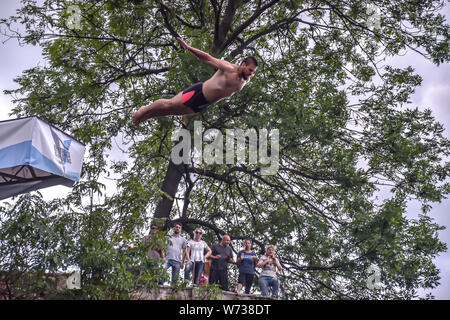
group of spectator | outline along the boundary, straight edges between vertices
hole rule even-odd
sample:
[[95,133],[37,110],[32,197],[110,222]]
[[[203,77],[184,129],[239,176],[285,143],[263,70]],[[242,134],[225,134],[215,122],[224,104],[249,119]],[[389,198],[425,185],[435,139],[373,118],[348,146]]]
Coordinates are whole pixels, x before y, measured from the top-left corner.
[[[161,259],[165,270],[171,269],[171,281],[175,282],[179,276],[180,270],[184,268],[184,278],[190,282],[192,273],[192,285],[200,285],[207,282],[210,284],[219,284],[224,291],[229,291],[228,278],[228,265],[231,263],[236,263],[239,269],[238,284],[235,292],[240,293],[243,287],[245,287],[245,293],[249,294],[254,280],[255,272],[255,268],[261,268],[258,282],[262,296],[269,296],[269,289],[272,289],[272,297],[277,297],[279,282],[277,278],[277,271],[283,270],[278,260],[275,256],[275,248],[271,245],[267,246],[265,254],[258,258],[257,254],[252,249],[252,240],[246,239],[244,244],[245,248],[237,253],[236,261],[234,261],[233,251],[229,245],[231,240],[229,235],[224,235],[219,243],[213,244],[210,248],[206,242],[202,240],[203,230],[199,228],[195,229],[193,239],[188,241],[181,235],[182,227],[181,223],[176,223],[173,228],[173,234],[167,240],[167,251],[157,251],[149,249],[148,254],[151,258],[156,258]],[[157,226],[152,225],[151,234],[155,234],[158,231]]]

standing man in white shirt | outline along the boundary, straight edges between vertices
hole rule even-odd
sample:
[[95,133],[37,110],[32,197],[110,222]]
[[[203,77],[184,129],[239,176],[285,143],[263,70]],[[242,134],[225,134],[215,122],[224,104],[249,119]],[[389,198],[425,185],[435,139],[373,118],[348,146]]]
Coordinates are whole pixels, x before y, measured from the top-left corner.
[[179,276],[180,269],[183,268],[183,263],[185,259],[186,255],[186,240],[181,234],[182,227],[181,223],[176,223],[173,229],[173,233],[172,237],[168,239],[167,244],[167,252],[165,256],[166,260],[163,268],[167,271],[170,267],[172,269],[171,280],[172,283],[176,282],[176,281]]

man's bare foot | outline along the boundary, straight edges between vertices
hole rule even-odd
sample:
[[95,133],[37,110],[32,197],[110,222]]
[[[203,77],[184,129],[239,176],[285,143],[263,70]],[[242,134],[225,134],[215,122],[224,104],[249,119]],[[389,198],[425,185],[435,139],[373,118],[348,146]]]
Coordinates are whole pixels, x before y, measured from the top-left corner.
[[188,123],[188,119],[186,115],[182,115],[182,121],[185,127],[187,127]]
[[132,119],[132,124],[135,126],[139,125],[141,122],[145,120],[143,117],[147,108],[147,106],[142,106],[133,114]]

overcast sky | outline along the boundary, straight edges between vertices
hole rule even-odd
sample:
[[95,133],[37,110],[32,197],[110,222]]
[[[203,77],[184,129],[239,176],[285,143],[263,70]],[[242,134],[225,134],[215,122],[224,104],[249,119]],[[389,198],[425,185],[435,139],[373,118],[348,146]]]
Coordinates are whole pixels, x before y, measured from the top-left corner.
[[[444,124],[446,138],[450,139],[450,63],[437,67],[417,54],[409,52],[406,56],[391,58],[389,64],[399,67],[404,67],[411,65],[423,79],[422,86],[418,88],[412,98],[412,105],[422,108],[430,108],[438,121]],[[3,90],[17,88],[17,84],[12,81],[25,70],[40,64],[45,64],[41,57],[41,51],[39,47],[29,46],[20,47],[14,39],[3,43],[6,39],[0,35],[0,121],[10,119],[9,113],[13,106],[11,97],[4,95]],[[437,289],[424,291],[430,292],[438,299],[450,299],[450,253],[446,252],[436,259],[436,265],[441,271],[441,284]],[[450,216],[448,212],[450,203],[448,199],[439,204],[434,204],[430,214],[439,225],[450,227]],[[0,0],[0,18],[6,18],[13,14],[20,3],[16,0]],[[56,195],[63,196],[69,192],[69,188],[61,186],[48,188],[41,191],[45,197],[51,198]],[[415,202],[411,202],[408,207],[407,216],[415,219],[421,210],[419,205]],[[450,229],[439,232],[439,238],[450,246]],[[447,5],[443,12],[450,21],[450,6]],[[424,292],[420,291],[422,297]]]

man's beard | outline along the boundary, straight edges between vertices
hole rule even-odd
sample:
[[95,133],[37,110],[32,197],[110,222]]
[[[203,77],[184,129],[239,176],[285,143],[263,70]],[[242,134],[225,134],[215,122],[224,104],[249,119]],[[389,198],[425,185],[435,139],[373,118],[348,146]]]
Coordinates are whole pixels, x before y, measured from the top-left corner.
[[248,80],[248,77],[246,76],[244,72],[241,73],[241,78],[245,79],[243,80]]

